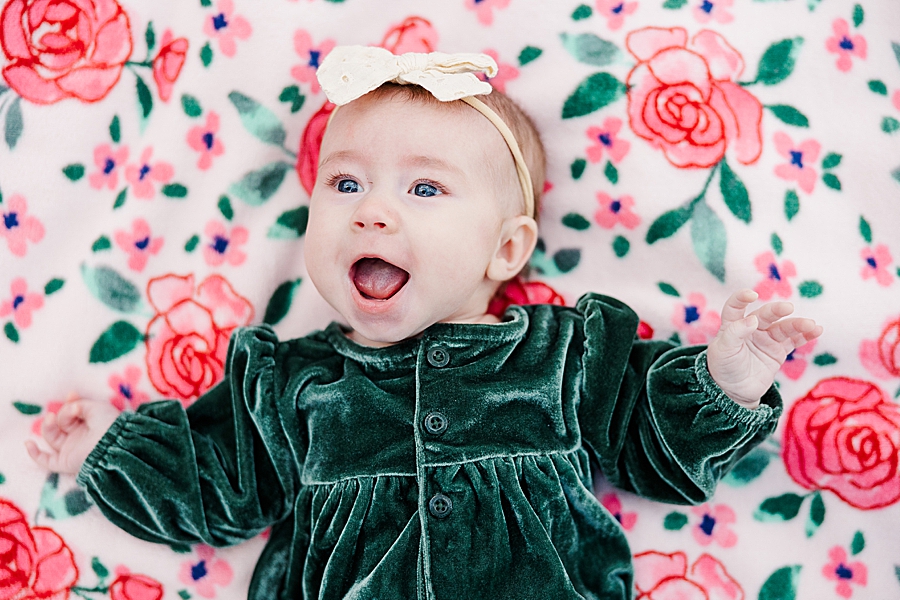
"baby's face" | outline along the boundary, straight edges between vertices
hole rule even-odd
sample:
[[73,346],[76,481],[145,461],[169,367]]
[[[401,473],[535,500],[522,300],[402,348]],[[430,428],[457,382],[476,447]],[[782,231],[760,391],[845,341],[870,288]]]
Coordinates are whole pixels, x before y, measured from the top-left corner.
[[498,284],[492,264],[501,250],[503,233],[517,217],[515,200],[521,196],[509,150],[495,127],[474,109],[461,110],[388,96],[376,100],[365,96],[339,109],[324,135],[317,179],[311,198],[309,222],[304,252],[309,276],[320,293],[350,323],[355,341],[374,346],[391,344],[416,335],[435,322],[486,322],[485,309]]

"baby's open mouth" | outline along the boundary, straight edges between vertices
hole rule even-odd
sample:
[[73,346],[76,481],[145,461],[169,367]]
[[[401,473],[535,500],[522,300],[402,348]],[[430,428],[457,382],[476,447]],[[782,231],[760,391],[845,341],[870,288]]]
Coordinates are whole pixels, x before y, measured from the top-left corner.
[[351,267],[350,276],[360,294],[366,299],[385,300],[391,298],[409,281],[409,273],[398,267],[379,258],[361,258]]

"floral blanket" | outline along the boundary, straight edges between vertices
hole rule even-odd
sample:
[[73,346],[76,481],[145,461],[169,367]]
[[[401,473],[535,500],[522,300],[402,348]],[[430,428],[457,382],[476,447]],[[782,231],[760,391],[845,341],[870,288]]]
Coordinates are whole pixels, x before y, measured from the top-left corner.
[[22,446],[72,390],[128,410],[156,398],[176,398],[187,404],[220,379],[228,335],[237,326],[266,321],[285,339],[322,327],[335,317],[306,279],[302,257],[309,195],[328,109],[313,72],[334,44],[379,44],[393,51],[484,51],[501,65],[492,84],[523,104],[543,133],[551,161],[532,280],[511,286],[508,300],[573,302],[586,290],[605,292],[630,303],[642,317],[641,336],[705,343],[719,328],[718,310],[731,291],[752,286],[764,300],[787,299],[826,327],[824,337],[792,353],[777,380],[787,405],[777,433],[738,464],[706,505],[688,507],[653,503],[598,483],[597,495],[627,532],[635,558],[638,599],[900,599],[900,167],[900,3],[890,0],[457,0],[438,2],[356,0],[0,0],[0,517],[0,600],[243,598],[264,538],[229,549],[154,546],[132,538],[107,523],[69,476],[48,475],[31,462]]

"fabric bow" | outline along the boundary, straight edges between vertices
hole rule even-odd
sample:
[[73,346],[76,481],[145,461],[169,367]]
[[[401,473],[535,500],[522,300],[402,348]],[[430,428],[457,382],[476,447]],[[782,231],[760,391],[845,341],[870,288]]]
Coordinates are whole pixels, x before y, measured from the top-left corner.
[[447,54],[438,52],[426,53],[406,53],[398,56],[381,47],[353,46],[337,46],[327,55],[317,70],[317,78],[329,101],[339,106],[349,103],[387,82],[418,85],[424,88],[439,100],[445,102],[479,94],[491,93],[491,85],[478,79],[474,73],[483,72],[489,77],[496,75],[498,68],[495,61],[489,55],[470,53]]

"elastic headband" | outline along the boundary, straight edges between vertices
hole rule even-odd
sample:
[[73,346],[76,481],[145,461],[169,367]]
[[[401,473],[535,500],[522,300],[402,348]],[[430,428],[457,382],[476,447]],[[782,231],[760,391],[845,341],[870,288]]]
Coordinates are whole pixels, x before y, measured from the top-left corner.
[[344,105],[389,82],[423,87],[442,103],[460,99],[485,116],[501,134],[513,157],[525,202],[525,215],[534,217],[534,191],[531,177],[518,143],[509,127],[495,111],[474,96],[492,92],[492,86],[476,77],[474,72],[482,72],[491,77],[497,73],[497,65],[489,55],[481,54],[407,53],[399,56],[379,47],[351,46],[337,46],[326,56],[315,74],[327,98],[337,106],[329,117],[328,125],[339,106]]

